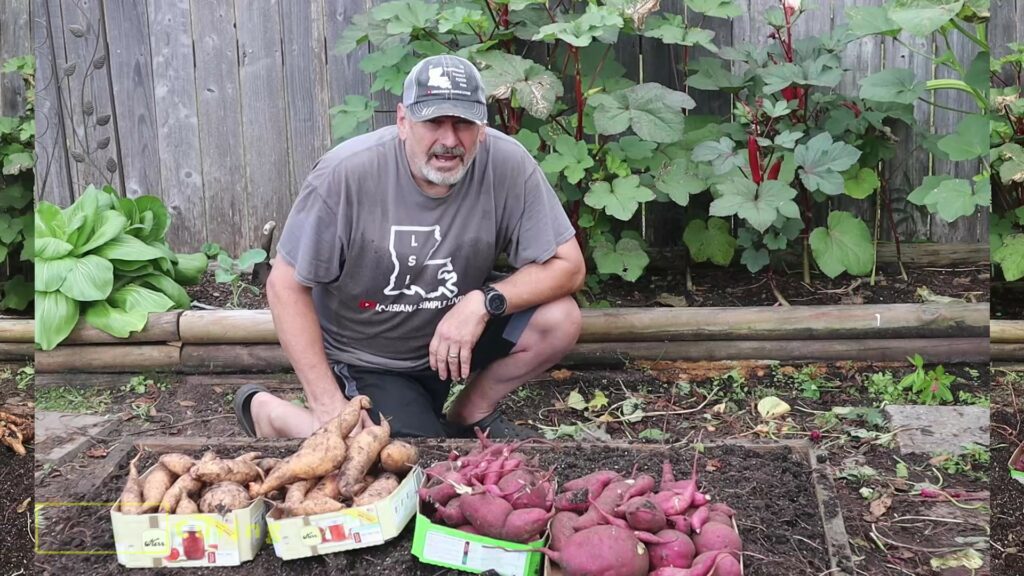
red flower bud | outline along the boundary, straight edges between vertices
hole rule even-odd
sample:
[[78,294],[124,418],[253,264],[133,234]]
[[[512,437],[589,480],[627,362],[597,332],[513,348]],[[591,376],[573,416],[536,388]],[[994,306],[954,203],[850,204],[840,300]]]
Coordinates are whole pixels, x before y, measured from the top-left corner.
[[750,165],[752,182],[759,185],[762,181],[759,153],[759,146],[756,137],[752,134],[748,136],[748,160]]

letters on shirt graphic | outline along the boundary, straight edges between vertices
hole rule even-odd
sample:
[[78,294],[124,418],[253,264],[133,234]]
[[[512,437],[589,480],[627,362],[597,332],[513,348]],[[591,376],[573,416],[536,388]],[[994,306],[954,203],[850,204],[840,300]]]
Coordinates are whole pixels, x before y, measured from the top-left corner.
[[[394,268],[388,287],[383,291],[387,295],[418,295],[424,298],[453,297],[458,293],[457,276],[449,258],[431,258],[442,238],[439,226],[420,227],[414,226],[392,226],[389,246]],[[432,273],[436,269],[436,274]]]

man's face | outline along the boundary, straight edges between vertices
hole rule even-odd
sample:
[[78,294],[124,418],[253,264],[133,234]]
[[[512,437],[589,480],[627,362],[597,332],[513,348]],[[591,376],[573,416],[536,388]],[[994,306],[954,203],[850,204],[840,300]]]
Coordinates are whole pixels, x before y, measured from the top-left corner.
[[399,133],[405,144],[407,154],[414,176],[432,184],[442,186],[451,186],[458,182],[467,171],[485,134],[484,126],[460,117],[450,116],[443,116],[420,122],[412,121],[400,103],[398,110],[398,121]]

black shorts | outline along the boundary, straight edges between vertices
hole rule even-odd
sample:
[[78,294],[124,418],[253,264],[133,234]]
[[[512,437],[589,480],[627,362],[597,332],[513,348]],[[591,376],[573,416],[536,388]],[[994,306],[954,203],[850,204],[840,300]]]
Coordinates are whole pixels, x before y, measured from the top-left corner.
[[[388,417],[393,437],[445,437],[441,422],[444,405],[449,395],[451,380],[441,380],[435,371],[428,369],[416,371],[398,371],[333,363],[332,368],[336,379],[346,397],[350,399],[359,394],[368,396],[374,405],[370,413],[375,423],[379,423],[381,414]],[[471,372],[482,370],[495,361],[508,356],[520,338],[536,308],[532,308],[511,315],[489,320],[473,351],[471,363]]]

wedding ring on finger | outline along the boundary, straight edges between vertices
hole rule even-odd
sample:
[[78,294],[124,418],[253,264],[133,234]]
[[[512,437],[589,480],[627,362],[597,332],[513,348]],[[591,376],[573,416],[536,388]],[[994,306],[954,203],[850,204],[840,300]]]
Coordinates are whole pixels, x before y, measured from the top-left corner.
[[459,358],[461,354],[457,353],[448,353],[448,358]]

